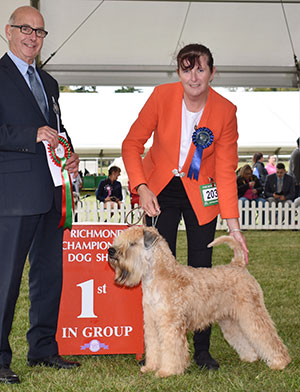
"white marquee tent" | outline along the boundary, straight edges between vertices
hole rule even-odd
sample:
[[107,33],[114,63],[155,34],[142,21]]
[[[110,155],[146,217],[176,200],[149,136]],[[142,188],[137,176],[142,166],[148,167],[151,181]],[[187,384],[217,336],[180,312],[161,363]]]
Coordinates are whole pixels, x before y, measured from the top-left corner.
[[[231,0],[199,1],[97,0],[0,0],[0,55],[6,51],[4,28],[13,9],[21,5],[34,3],[38,4],[44,16],[49,34],[46,38],[41,56],[41,62],[48,61],[45,67],[61,84],[82,85],[116,85],[150,86],[176,80],[174,55],[182,45],[192,42],[202,42],[212,49],[217,69],[214,86],[297,87],[297,71],[294,60],[294,54],[300,56],[300,0]],[[144,101],[138,94],[115,94],[112,102],[98,94],[67,94],[61,98],[64,120],[72,135],[75,146],[85,155],[100,154],[101,149],[110,153],[119,151],[121,142]],[[241,154],[259,149],[272,152],[280,147],[280,154],[290,153],[299,134],[299,99],[295,98],[296,92],[290,101],[277,97],[275,102],[269,93],[261,94],[259,99],[248,93],[243,96],[236,93],[227,93],[228,98],[237,104],[240,135],[239,148]]]
[[[56,53],[44,67],[55,76],[61,84],[85,85],[154,85],[175,80],[176,76],[174,61],[174,55],[182,45],[192,42],[202,42],[212,49],[218,71],[214,82],[216,86],[281,86],[286,87],[297,86],[296,69],[293,54],[300,56],[300,0],[230,0],[199,1],[114,0],[31,0],[38,4],[46,20],[46,27],[49,32],[44,44],[41,59],[44,63],[52,54]],[[4,26],[12,10],[22,4],[30,4],[29,0],[1,0],[0,11],[0,24]],[[0,39],[0,52],[6,51],[6,43]],[[0,32],[4,37],[4,29]]]
[[[74,146],[81,156],[120,156],[121,143],[150,93],[152,89],[146,89],[145,93],[123,94],[116,94],[112,91],[108,93],[105,89],[100,89],[99,94],[85,94],[63,93],[60,99],[64,124],[71,134]],[[218,89],[222,94],[238,106],[237,114],[239,133],[239,139],[238,143],[240,156],[260,152],[273,154],[278,150],[279,155],[289,155],[296,146],[296,140],[299,136],[299,92],[231,92]]]

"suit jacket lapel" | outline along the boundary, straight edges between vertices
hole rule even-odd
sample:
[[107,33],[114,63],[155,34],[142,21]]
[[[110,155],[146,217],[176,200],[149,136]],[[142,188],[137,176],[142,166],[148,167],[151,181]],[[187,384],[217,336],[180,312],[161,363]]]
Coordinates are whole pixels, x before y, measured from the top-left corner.
[[30,102],[33,106],[38,114],[45,120],[43,115],[35,98],[32,93],[23,76],[13,62],[6,53],[0,61],[0,66],[6,71],[7,75],[11,80],[17,87],[24,96],[26,100]]

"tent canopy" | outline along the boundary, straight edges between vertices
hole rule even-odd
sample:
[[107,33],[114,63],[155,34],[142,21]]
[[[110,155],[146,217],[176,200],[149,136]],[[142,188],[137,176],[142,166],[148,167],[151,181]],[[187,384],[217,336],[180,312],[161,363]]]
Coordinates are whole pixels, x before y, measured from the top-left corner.
[[[297,81],[294,54],[300,56],[300,1],[296,0],[251,0],[182,1],[72,0],[39,0],[40,10],[44,16],[49,34],[45,40],[41,56],[42,63],[54,54],[45,67],[61,84],[74,85],[119,85],[150,86],[177,80],[175,61],[176,54],[183,45],[194,42],[199,42],[208,46],[213,52],[217,69],[214,86],[297,87]],[[1,3],[0,23],[4,26],[13,8],[30,1],[9,0]],[[3,53],[6,49],[5,42],[0,39],[0,49]]]

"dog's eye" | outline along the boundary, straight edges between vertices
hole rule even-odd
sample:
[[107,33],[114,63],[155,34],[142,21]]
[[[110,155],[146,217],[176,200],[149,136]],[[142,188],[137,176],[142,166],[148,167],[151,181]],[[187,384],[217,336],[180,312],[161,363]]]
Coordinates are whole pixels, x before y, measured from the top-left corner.
[[137,245],[136,242],[131,242],[130,245],[132,247]]

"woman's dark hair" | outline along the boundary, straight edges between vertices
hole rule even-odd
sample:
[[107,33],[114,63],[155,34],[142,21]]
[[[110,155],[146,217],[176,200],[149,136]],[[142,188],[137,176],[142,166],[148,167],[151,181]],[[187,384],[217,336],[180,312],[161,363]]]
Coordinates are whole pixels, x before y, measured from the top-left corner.
[[112,166],[112,168],[111,166],[108,172],[109,177],[113,172],[121,172],[121,169],[120,168],[116,166]]
[[253,159],[254,164],[258,162],[263,156],[263,154],[259,152],[260,153],[255,153],[253,156],[252,161]]
[[[199,57],[202,56],[206,56],[207,58],[207,63],[209,67],[211,72],[213,72],[214,61],[211,52],[206,46],[199,44],[189,44],[182,48],[179,52],[177,56],[177,69],[179,70],[180,69],[184,70],[193,69],[195,65],[195,63],[199,63]],[[188,65],[184,64],[187,60]]]

